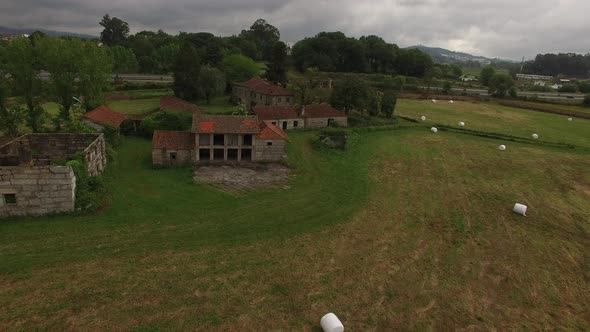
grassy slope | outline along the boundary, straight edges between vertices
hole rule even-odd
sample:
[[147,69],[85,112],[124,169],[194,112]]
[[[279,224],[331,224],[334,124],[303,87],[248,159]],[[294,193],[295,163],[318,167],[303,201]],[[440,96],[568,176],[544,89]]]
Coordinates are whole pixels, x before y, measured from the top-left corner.
[[[367,133],[353,137],[350,151],[319,153],[305,144],[311,133],[291,133],[290,161],[299,172],[289,189],[275,189],[236,197],[191,184],[189,170],[151,170],[148,142],[129,138],[119,150],[119,160],[112,179],[113,204],[95,216],[41,218],[0,223],[0,308],[0,329],[44,327],[50,329],[186,329],[253,330],[268,329],[271,316],[276,328],[309,329],[327,311],[337,312],[349,330],[384,329],[426,329],[443,330],[472,327],[479,329],[589,329],[588,247],[590,243],[590,159],[586,153],[513,143],[505,153],[497,152],[498,141],[450,133],[431,134],[423,126],[404,130]],[[489,130],[490,121],[506,122],[520,128],[529,111],[503,111],[490,118],[489,112],[455,104],[473,124]],[[415,105],[453,123],[456,110],[444,111],[445,105]],[[528,218],[516,216],[509,210],[516,201],[530,205]],[[586,131],[571,131],[571,141],[584,142]],[[540,113],[542,124],[552,124],[554,115]],[[399,113],[413,109],[400,100]]]
[[439,124],[457,127],[459,121],[465,122],[467,129],[498,133],[526,138],[530,138],[534,132],[540,135],[540,141],[557,142],[571,144],[590,149],[590,121],[581,119],[569,122],[567,116],[556,115],[508,107],[492,104],[461,102],[449,103],[441,101],[435,104],[429,101],[413,100],[399,100],[395,113],[401,116],[419,119],[422,114],[427,117],[426,125],[435,125]]

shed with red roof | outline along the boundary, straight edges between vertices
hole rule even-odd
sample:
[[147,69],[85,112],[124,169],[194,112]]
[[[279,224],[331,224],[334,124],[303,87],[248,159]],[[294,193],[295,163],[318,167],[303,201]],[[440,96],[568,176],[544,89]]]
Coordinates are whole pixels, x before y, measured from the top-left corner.
[[111,127],[109,128],[119,129],[120,125],[127,119],[126,115],[116,112],[112,110],[108,107],[103,105],[91,111],[81,115],[81,120],[91,127],[99,131],[103,131],[105,127]]

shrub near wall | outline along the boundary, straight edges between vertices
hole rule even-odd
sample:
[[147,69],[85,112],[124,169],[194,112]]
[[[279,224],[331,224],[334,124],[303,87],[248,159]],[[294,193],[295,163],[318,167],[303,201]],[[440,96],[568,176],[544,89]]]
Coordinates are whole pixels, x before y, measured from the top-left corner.
[[104,198],[107,192],[106,187],[104,184],[102,176],[98,176],[90,177],[86,170],[86,166],[84,162],[84,156],[80,154],[75,155],[73,160],[67,161],[65,164],[73,169],[76,179],[76,185],[75,194],[76,198],[75,203],[76,210],[87,211],[93,211],[102,206]]

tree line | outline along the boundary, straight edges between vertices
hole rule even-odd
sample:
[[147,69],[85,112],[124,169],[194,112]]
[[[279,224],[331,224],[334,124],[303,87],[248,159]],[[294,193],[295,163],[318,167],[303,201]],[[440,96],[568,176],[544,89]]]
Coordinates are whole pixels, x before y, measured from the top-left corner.
[[572,53],[565,53],[553,54],[548,53],[548,54],[538,54],[535,59],[524,63],[523,72],[529,74],[535,74],[553,76],[563,75],[587,78],[590,74],[590,53],[584,55]]

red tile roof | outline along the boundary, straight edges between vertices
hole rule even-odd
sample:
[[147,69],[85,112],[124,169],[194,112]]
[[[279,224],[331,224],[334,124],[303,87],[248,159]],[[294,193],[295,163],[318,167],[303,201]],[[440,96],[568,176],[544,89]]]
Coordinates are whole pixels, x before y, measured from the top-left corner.
[[120,125],[127,117],[126,115],[112,111],[111,109],[106,106],[101,106],[89,112],[82,115],[81,117],[101,125],[107,125],[116,128],[118,128]]
[[171,110],[188,111],[200,113],[200,110],[197,105],[188,102],[178,98],[174,96],[163,96],[160,100],[160,110]]
[[194,114],[192,129],[194,133],[208,133],[231,134],[257,134],[260,132],[260,128],[258,124],[258,116],[221,115]]
[[293,96],[293,93],[288,90],[280,85],[276,85],[264,79],[260,78],[253,78],[245,82],[235,83],[233,84],[244,87],[256,92],[261,93],[266,95],[281,96]]
[[253,110],[256,115],[258,115],[259,119],[263,121],[266,120],[293,119],[303,118],[299,114],[298,107],[294,106],[255,106]]
[[302,116],[306,118],[331,118],[346,117],[345,112],[339,111],[334,108],[328,104],[311,104],[305,106],[305,110]]
[[302,118],[331,118],[346,117],[345,113],[335,109],[328,104],[312,104],[308,105],[305,105],[305,112],[301,106],[256,106],[253,110],[255,114],[259,116],[260,120],[266,121],[267,120],[295,119]]
[[288,137],[283,130],[276,126],[271,123],[264,121],[260,123],[261,131],[257,136],[258,139],[269,140],[275,140],[280,139],[287,140],[288,142]]
[[195,142],[194,138],[194,134],[190,132],[176,131],[165,131],[157,130],[153,132],[152,145],[152,149],[161,149],[184,150],[193,150]]

